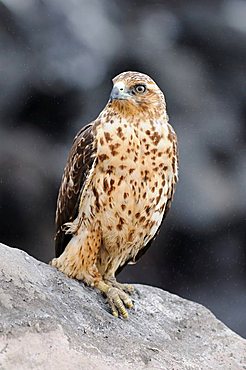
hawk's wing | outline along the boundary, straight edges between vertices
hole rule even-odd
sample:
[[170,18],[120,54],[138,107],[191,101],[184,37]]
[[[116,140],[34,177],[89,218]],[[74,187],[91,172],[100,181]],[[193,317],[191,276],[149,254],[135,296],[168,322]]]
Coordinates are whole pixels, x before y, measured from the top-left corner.
[[74,139],[73,145],[70,151],[62,179],[57,202],[56,217],[56,228],[55,243],[56,257],[59,257],[63,252],[67,244],[71,238],[71,235],[65,234],[63,227],[64,223],[73,221],[78,216],[78,208],[81,194],[85,185],[85,181],[95,160],[95,153],[96,151],[93,131],[94,121],[81,129]]

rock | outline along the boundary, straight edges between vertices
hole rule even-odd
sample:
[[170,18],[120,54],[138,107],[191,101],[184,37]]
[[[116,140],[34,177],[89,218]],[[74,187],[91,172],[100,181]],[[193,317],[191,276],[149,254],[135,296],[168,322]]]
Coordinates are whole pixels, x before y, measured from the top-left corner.
[[191,1],[168,1],[44,0],[40,1],[22,0],[0,0],[0,64],[1,68],[0,121],[0,240],[11,246],[17,246],[41,260],[46,262],[52,258],[54,249],[49,247],[54,233],[54,217],[57,194],[66,160],[73,138],[83,125],[95,119],[107,101],[112,87],[110,79],[124,70],[137,70],[148,74],[154,78],[165,94],[170,121],[178,134],[180,158],[180,178],[171,211],[159,234],[157,248],[152,247],[138,265],[128,270],[125,276],[131,280],[158,286],[207,305],[231,328],[246,338],[245,305],[246,255],[245,251],[246,177],[246,112],[245,65],[246,53],[245,0]]
[[24,252],[0,244],[1,271],[0,276],[0,369],[88,369],[171,369],[175,370],[192,369],[246,369],[246,341],[226,327],[208,310],[199,304],[191,302],[157,288],[146,286],[136,285],[137,292],[134,297],[135,307],[130,311],[129,320],[116,319],[109,312],[102,296],[94,290],[74,280],[68,278],[51,267],[34,259]]

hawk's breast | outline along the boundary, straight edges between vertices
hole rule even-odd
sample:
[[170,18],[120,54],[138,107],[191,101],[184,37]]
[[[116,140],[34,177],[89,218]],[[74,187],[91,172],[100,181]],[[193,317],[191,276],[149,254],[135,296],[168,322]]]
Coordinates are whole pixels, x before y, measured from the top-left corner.
[[81,211],[85,212],[85,219],[97,217],[101,225],[103,244],[109,255],[116,257],[120,254],[120,265],[130,256],[134,258],[138,252],[155,234],[160,225],[168,198],[172,187],[174,174],[173,167],[173,145],[170,135],[170,126],[165,122],[155,122],[151,120],[143,122],[130,123],[123,119],[114,118],[105,122],[102,118],[96,129],[97,153],[97,162],[91,182],[89,186],[90,190],[87,201],[84,200]]

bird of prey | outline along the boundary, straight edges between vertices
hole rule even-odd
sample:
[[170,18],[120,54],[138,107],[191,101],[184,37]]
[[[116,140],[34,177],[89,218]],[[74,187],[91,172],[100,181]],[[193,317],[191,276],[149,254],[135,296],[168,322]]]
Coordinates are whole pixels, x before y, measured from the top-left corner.
[[133,304],[129,295],[133,290],[132,285],[117,283],[115,275],[128,263],[137,261],[150,245],[157,233],[170,207],[178,177],[178,159],[176,135],[168,120],[164,95],[155,82],[147,75],[137,72],[124,72],[113,78],[113,88],[108,102],[100,114],[93,122],[82,128],[75,138],[65,168],[58,196],[56,215],[56,257],[50,263],[70,277],[81,280],[90,286],[98,289],[106,296],[113,315],[125,318],[128,316],[127,308],[131,308]]

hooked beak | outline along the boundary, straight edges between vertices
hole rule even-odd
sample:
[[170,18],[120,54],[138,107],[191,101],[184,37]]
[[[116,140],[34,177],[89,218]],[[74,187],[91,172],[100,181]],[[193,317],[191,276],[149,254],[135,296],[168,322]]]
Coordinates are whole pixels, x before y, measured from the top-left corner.
[[125,100],[129,98],[129,93],[128,93],[124,90],[126,89],[121,86],[117,86],[115,85],[112,90],[110,96],[110,101],[115,100]]

